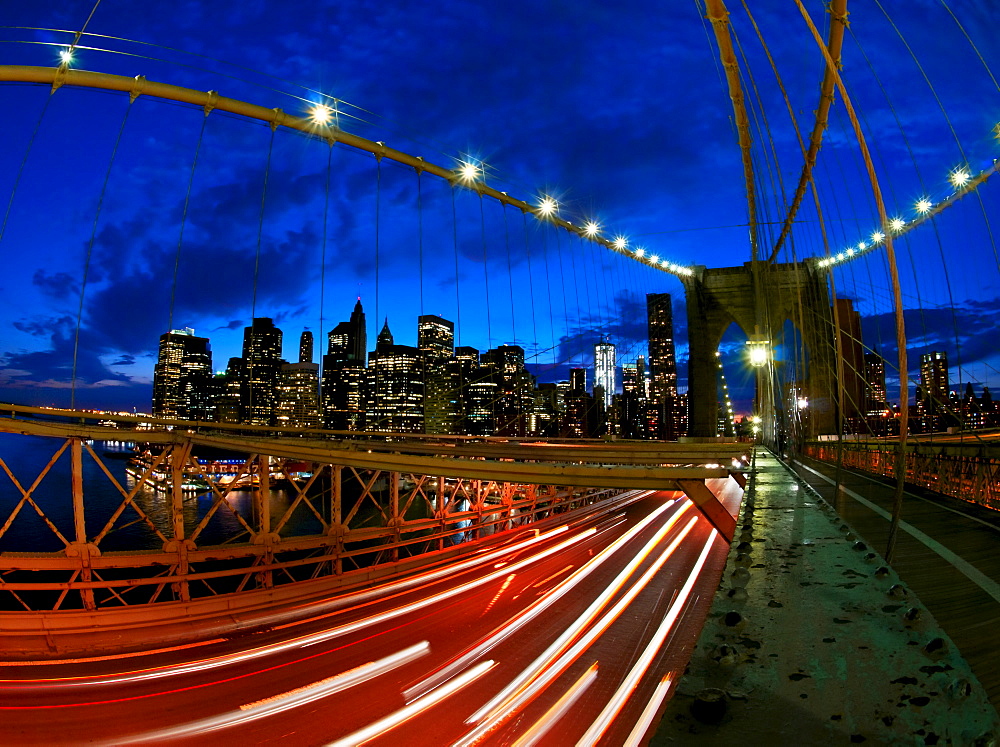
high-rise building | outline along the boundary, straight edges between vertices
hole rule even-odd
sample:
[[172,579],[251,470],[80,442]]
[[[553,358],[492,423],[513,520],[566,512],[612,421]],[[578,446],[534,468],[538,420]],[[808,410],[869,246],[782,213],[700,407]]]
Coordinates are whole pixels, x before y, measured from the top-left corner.
[[616,375],[616,352],[615,347],[611,342],[603,341],[596,344],[594,350],[594,373],[595,399],[597,398],[596,387],[602,387],[603,405],[606,410],[610,408],[611,398],[615,391]]
[[569,368],[569,381],[570,389],[574,391],[586,391],[587,387],[587,368]]
[[454,359],[454,323],[434,315],[423,315],[418,317],[418,347],[424,355],[424,375],[425,395],[424,402],[425,432],[444,434],[456,432],[460,424],[460,366],[449,365]]
[[482,354],[480,364],[481,377],[487,377],[497,385],[493,410],[496,435],[513,436],[526,436],[528,428],[528,420],[534,406],[534,378],[526,369],[524,363],[524,349],[516,345],[501,345]]
[[244,328],[243,354],[245,381],[243,408],[244,422],[255,425],[271,425],[274,421],[278,373],[283,362],[281,358],[282,348],[282,331],[274,325],[271,318],[253,318],[251,326]]
[[384,326],[378,337],[376,350],[369,353],[369,363],[366,373],[366,428],[370,430],[419,433],[424,431],[424,405],[423,354],[418,348],[395,344],[386,319]]
[[883,417],[888,408],[887,401],[885,377],[885,361],[878,352],[864,354],[865,406],[865,413],[867,418]]
[[195,336],[192,328],[184,328],[163,334],[160,339],[157,363],[154,368],[153,397],[152,407],[154,416],[158,417],[187,420],[211,420],[214,407],[209,394],[212,371],[211,351],[208,338]]
[[649,357],[650,389],[649,398],[658,403],[677,396],[677,379],[672,320],[672,305],[670,293],[652,293],[646,295],[647,311],[647,322]]
[[675,440],[687,434],[686,404],[678,399],[677,377],[672,318],[672,300],[670,294],[662,293],[646,294],[649,367],[647,402],[641,413],[642,429],[648,438]]
[[300,336],[299,353],[298,363],[313,363],[314,343],[312,332],[307,329],[302,332]]
[[318,391],[319,365],[311,362],[301,362],[282,365],[278,376],[275,424],[284,427],[311,428],[318,427],[320,423],[318,399]]
[[948,359],[946,351],[934,351],[921,356],[920,377],[920,393],[917,398],[918,413],[923,421],[924,430],[933,431],[943,427],[948,406],[949,397]]
[[243,423],[243,391],[245,387],[244,360],[238,357],[233,357],[229,359],[225,373],[216,377],[215,386],[217,394],[216,421],[223,423]]
[[328,333],[328,342],[327,355],[333,355],[338,361],[355,361],[364,366],[367,354],[367,340],[366,319],[360,299],[359,297],[349,320],[338,324],[335,328]]

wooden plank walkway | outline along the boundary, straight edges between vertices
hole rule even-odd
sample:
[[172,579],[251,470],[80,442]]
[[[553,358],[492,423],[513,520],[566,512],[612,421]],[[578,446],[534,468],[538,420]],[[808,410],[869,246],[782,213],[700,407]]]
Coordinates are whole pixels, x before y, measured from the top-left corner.
[[[986,690],[993,705],[1000,708],[1000,642],[997,637],[1000,621],[1000,513],[913,487],[907,490],[901,520],[917,531],[899,531],[892,565],[901,578],[915,593],[958,647]],[[882,480],[846,470],[842,472],[843,490],[834,496],[834,466],[803,457],[794,467],[797,473],[835,507],[840,515],[876,553],[885,553],[889,524],[883,513],[891,512],[893,487]],[[948,560],[951,552],[961,560]],[[865,504],[865,499],[883,512]],[[851,492],[863,496],[859,501]]]

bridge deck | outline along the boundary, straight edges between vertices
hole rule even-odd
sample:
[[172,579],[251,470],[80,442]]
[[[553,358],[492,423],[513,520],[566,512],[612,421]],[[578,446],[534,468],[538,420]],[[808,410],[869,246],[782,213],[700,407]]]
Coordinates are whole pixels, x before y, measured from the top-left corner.
[[[915,488],[907,491],[904,501],[901,530],[898,534],[893,566],[907,585],[911,587],[964,654],[995,706],[1000,706],[1000,671],[995,632],[1000,622],[1000,513]],[[893,488],[883,481],[845,470],[842,474],[843,488],[835,497],[833,481],[835,466],[805,458],[797,472],[818,490],[877,552],[884,551],[887,540]]]

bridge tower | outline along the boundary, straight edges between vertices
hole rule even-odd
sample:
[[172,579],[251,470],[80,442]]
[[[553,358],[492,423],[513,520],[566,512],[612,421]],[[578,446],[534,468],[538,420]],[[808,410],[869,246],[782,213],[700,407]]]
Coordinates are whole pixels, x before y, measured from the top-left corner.
[[[717,268],[696,267],[693,275],[681,277],[685,288],[689,341],[689,361],[690,435],[698,437],[715,436],[718,403],[716,379],[718,346],[726,329],[735,321],[749,340],[757,328],[774,344],[787,319],[794,323],[802,337],[806,354],[805,394],[808,398],[810,435],[835,432],[835,407],[836,363],[833,339],[833,322],[825,271],[812,258],[798,263],[746,263],[739,267]],[[765,396],[761,389],[772,377],[758,378],[758,398]],[[754,278],[754,264],[759,277]]]

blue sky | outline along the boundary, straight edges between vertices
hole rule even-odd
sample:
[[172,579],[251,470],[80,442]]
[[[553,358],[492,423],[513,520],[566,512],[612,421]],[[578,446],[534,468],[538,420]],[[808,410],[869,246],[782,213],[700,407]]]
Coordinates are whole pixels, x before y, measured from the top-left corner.
[[[68,405],[74,347],[78,405],[147,408],[158,336],[171,327],[190,326],[211,337],[217,369],[238,352],[243,328],[253,314],[274,317],[285,332],[286,357],[294,356],[298,334],[307,326],[318,338],[346,316],[361,295],[372,340],[386,315],[399,343],[414,343],[417,313],[435,313],[458,322],[461,343],[482,349],[502,343],[522,343],[543,380],[559,379],[569,365],[590,365],[593,343],[607,334],[625,362],[644,352],[644,293],[672,292],[683,384],[686,338],[680,282],[446,183],[387,161],[238,118],[153,99],[86,90],[2,84],[5,135],[0,154],[0,210],[10,208],[0,245],[7,266],[0,285],[0,401]],[[545,193],[558,197],[562,215],[577,223],[590,218],[659,256],[687,264],[734,266],[749,260],[746,196],[731,106],[711,31],[696,3],[510,2],[487,7],[480,3],[346,3],[186,2],[101,0],[80,41],[73,67],[164,81],[300,113],[321,94],[338,101],[342,128],[446,166],[463,157],[485,161],[488,184],[530,201]],[[1000,119],[999,11],[994,3],[922,1],[855,4],[844,49],[844,75],[873,152],[889,212],[910,219],[918,198],[944,199],[951,169],[987,169],[1000,152],[994,128]],[[997,338],[1000,268],[989,216],[998,214],[997,183],[991,182],[897,244],[912,355],[944,348],[964,381],[1000,384]],[[763,246],[771,246],[802,161],[786,104],[742,4],[729,3],[751,112]],[[835,252],[866,238],[878,223],[857,146],[838,97],[815,174],[829,247]],[[754,2],[754,15],[803,134],[812,128],[823,64],[793,3]],[[48,5],[0,0],[0,64],[51,65],[94,8],[91,1]],[[894,352],[885,256],[877,252],[834,271],[838,292],[854,299],[864,318],[865,342],[890,357]],[[817,212],[807,200],[782,260],[825,254]],[[751,397],[737,355],[744,337],[734,330],[724,340],[724,360],[739,403]],[[809,1],[808,8],[825,34],[824,5]]]

